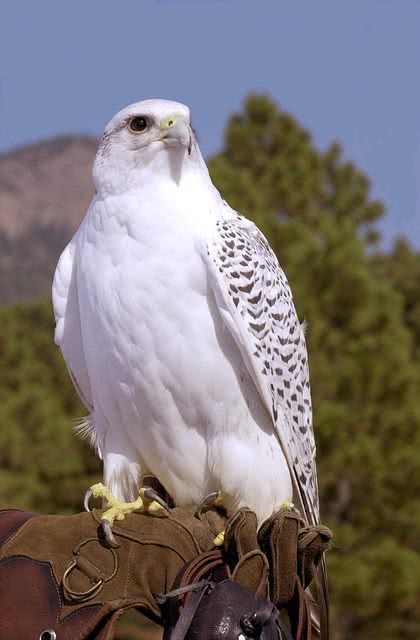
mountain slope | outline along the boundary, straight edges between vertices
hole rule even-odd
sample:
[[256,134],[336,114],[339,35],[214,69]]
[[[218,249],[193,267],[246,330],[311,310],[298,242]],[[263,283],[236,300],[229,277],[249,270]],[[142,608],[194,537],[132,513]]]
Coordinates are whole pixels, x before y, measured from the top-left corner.
[[29,300],[49,294],[54,267],[61,251],[76,229],[87,208],[93,192],[91,169],[98,142],[93,138],[76,136],[63,136],[0,155],[0,304]]

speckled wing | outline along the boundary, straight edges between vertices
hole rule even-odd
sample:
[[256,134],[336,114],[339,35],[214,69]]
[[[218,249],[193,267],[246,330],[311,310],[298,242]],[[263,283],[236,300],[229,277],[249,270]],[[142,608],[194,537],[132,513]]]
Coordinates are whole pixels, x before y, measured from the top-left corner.
[[266,239],[254,224],[240,216],[217,220],[212,240],[207,244],[207,260],[213,288],[220,313],[233,335],[242,355],[245,364],[270,414],[288,463],[294,485],[304,516],[313,525],[319,521],[319,510],[308,364],[308,360],[303,327],[298,320],[288,281]]

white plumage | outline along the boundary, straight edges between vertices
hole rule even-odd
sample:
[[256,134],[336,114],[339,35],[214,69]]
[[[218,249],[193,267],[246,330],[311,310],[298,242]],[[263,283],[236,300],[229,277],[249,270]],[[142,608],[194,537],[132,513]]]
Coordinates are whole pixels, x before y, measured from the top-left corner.
[[90,412],[90,434],[104,462],[104,481],[117,497],[127,500],[135,498],[145,473],[153,473],[179,505],[199,502],[212,491],[222,490],[227,507],[232,510],[245,505],[253,509],[261,522],[294,494],[308,522],[318,522],[318,501],[307,358],[303,330],[297,318],[287,280],[263,236],[253,224],[233,211],[221,198],[210,179],[191,128],[188,108],[178,103],[152,99],[129,106],[114,117],[105,130],[94,165],[95,196],[80,227],[59,260],[52,289],[56,321],[56,338],[81,397]]

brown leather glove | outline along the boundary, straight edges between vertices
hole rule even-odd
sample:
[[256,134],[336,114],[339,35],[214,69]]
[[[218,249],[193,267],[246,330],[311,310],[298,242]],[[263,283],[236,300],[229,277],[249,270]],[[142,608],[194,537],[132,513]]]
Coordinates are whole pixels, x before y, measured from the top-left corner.
[[117,619],[124,609],[134,607],[143,609],[158,618],[160,611],[155,599],[156,594],[169,591],[182,566],[213,546],[213,539],[223,526],[220,518],[202,516],[200,520],[194,516],[191,510],[174,508],[169,515],[153,516],[143,513],[133,513],[112,528],[119,547],[115,549],[108,548],[97,538],[101,512],[85,513],[69,516],[42,516],[15,510],[0,511],[0,638],[18,638],[22,640],[52,640],[56,637],[62,640],[107,640],[113,637],[113,631]]
[[323,555],[331,546],[332,532],[326,527],[321,525],[308,527],[297,512],[291,509],[284,508],[271,516],[261,527],[258,533],[258,543],[267,556],[270,568],[270,599],[280,609],[287,609],[293,636],[298,640],[311,637],[312,615],[311,610],[314,604],[313,600],[304,590],[314,578],[317,586],[317,606],[321,639],[328,638],[328,597],[325,570],[325,565],[322,561]]
[[257,597],[268,598],[268,584],[269,568],[266,556],[258,547],[257,534],[257,519],[255,513],[245,507],[236,512],[226,523],[224,544],[225,558],[231,572],[231,579],[238,582],[243,586],[254,592]]
[[314,577],[315,571],[318,567],[325,552],[331,548],[333,535],[331,531],[328,527],[321,525],[316,526],[300,528],[298,536],[297,549],[297,560],[298,574],[304,587],[308,586],[311,581]]
[[268,559],[270,570],[270,597],[273,603],[280,608],[288,603],[294,594],[297,575],[297,544],[299,529],[303,522],[297,513],[289,509],[281,509],[264,522],[258,533],[258,543]]
[[[290,512],[278,512],[263,525],[257,535],[257,523],[255,513],[243,508],[227,521],[217,510],[210,510],[196,517],[190,509],[174,508],[170,513],[152,516],[146,513],[133,513],[112,528],[119,547],[113,550],[103,544],[98,536],[101,512],[83,513],[72,516],[42,516],[11,509],[0,511],[0,638],[15,637],[24,640],[110,640],[118,617],[126,608],[141,608],[157,619],[161,616],[156,596],[171,590],[177,577],[186,565],[199,565],[202,554],[213,548],[214,537],[225,527],[224,557],[231,578],[258,596],[266,597],[269,581],[271,600],[280,607],[294,596],[292,589],[298,583],[301,594],[329,542],[331,533],[325,528],[321,531],[301,527],[300,519]],[[298,608],[303,601],[301,597],[297,602]],[[301,620],[299,611],[295,617]]]

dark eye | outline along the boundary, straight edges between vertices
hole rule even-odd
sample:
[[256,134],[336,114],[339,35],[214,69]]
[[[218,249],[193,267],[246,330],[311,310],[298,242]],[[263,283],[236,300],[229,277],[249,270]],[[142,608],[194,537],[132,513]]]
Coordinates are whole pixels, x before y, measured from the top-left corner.
[[148,122],[146,118],[143,116],[135,116],[129,120],[128,126],[130,130],[131,131],[137,133],[142,132],[146,130],[148,126]]

